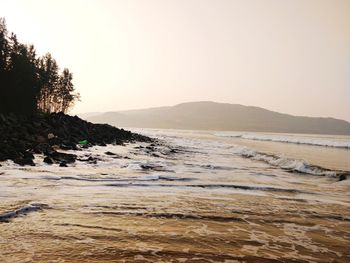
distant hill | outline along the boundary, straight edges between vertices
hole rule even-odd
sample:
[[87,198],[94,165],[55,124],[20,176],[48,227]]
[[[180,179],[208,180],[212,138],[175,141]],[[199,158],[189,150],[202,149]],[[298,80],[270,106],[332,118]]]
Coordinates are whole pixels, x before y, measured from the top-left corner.
[[327,134],[350,135],[350,123],[342,120],[331,118],[322,118],[294,116],[271,111],[262,108],[235,104],[208,102],[188,102],[169,107],[162,107],[145,109],[114,112],[107,112],[85,118],[91,122],[100,123],[106,123],[121,127],[156,128],[186,129],[201,130],[215,130],[248,131],[273,132],[300,133]]

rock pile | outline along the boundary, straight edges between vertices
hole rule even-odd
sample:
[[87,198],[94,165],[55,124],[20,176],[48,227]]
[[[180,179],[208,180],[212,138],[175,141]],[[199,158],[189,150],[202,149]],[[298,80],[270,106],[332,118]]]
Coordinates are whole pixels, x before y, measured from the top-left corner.
[[46,156],[44,160],[47,164],[58,163],[62,166],[76,161],[76,155],[59,152],[58,149],[67,150],[78,150],[77,144],[81,141],[89,142],[82,147],[89,147],[95,145],[105,146],[107,144],[122,144],[126,142],[140,141],[151,142],[151,138],[137,134],[105,124],[94,124],[83,120],[76,116],[72,116],[61,113],[53,113],[51,114],[38,114],[30,116],[19,116],[11,114],[5,115],[0,114],[0,161],[4,161],[9,159],[20,165],[33,165],[34,153],[44,154]]

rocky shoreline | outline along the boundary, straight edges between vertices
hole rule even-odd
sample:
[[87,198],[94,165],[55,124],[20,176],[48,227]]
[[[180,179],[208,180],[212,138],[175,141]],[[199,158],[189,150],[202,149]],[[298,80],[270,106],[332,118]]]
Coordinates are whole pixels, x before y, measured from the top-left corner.
[[122,129],[119,129],[107,124],[94,124],[83,120],[76,116],[72,116],[61,113],[54,113],[50,114],[37,114],[30,116],[20,116],[12,114],[4,115],[0,113],[0,161],[11,160],[20,165],[35,165],[33,161],[35,154],[45,154],[44,162],[51,164],[56,163],[63,167],[70,163],[75,162],[77,155],[61,152],[60,150],[77,150],[95,145],[104,146],[108,144],[116,144],[120,145],[127,142],[133,142],[137,141],[144,142],[153,142],[151,138]]

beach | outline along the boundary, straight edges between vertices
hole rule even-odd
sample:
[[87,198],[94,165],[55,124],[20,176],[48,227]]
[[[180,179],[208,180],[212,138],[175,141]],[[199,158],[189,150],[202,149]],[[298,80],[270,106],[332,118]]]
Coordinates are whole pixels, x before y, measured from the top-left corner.
[[[348,176],[350,169],[350,136],[336,136],[232,132],[135,129],[131,131],[155,138],[157,142],[140,142],[101,146],[65,151],[78,156],[76,162],[65,167],[43,163],[44,155],[36,154],[34,162],[37,166],[23,167],[9,161],[1,162],[0,173],[0,262],[349,262],[350,258],[350,185]],[[86,161],[90,156],[92,161]]]

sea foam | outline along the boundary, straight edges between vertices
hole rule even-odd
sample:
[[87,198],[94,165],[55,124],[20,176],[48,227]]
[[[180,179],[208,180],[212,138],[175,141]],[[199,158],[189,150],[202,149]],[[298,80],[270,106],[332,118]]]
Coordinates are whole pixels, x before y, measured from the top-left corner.
[[310,164],[304,160],[293,159],[285,157],[282,155],[276,155],[259,152],[247,147],[243,146],[238,146],[233,147],[232,153],[254,160],[262,161],[273,166],[281,168],[290,171],[308,174],[312,175],[327,176],[331,176],[335,177],[347,172],[341,171],[336,171],[327,169],[314,165]]

